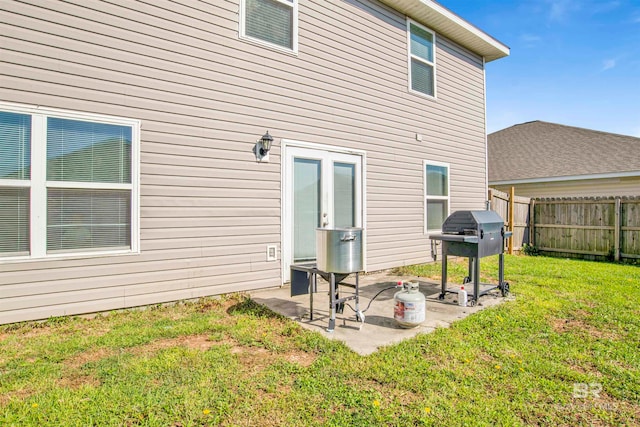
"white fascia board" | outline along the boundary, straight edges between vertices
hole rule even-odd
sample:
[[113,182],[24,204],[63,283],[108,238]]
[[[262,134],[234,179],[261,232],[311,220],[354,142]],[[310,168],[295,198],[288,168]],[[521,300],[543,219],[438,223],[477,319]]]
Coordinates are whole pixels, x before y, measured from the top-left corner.
[[583,175],[550,177],[534,178],[497,181],[490,181],[488,185],[512,185],[519,184],[540,183],[555,182],[570,181],[613,178],[634,177],[640,177],[640,171],[630,171],[626,172],[622,172],[608,173]]
[[510,52],[510,48],[465,20],[440,4],[432,0],[380,0],[384,3],[435,31],[449,38],[476,53],[484,57],[486,62],[488,62],[508,56]]

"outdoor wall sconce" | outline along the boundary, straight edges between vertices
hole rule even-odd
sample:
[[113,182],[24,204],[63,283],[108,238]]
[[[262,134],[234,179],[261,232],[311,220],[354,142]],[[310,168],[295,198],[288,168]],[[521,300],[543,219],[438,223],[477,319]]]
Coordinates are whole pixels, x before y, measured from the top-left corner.
[[273,137],[267,131],[256,143],[255,149],[256,159],[261,162],[269,162],[269,153],[273,141]]

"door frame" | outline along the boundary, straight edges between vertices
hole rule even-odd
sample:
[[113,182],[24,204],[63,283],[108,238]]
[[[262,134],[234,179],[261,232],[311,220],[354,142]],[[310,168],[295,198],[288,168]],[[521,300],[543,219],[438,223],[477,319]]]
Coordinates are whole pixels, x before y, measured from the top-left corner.
[[287,271],[292,248],[291,221],[288,206],[291,202],[288,197],[287,179],[292,179],[288,176],[292,171],[287,164],[287,150],[290,148],[299,148],[343,154],[348,154],[361,157],[361,175],[360,179],[361,183],[361,222],[363,230],[363,249],[363,269],[367,271],[367,247],[366,228],[367,224],[366,191],[366,176],[367,172],[366,163],[366,151],[337,146],[292,140],[282,139],[281,142],[281,258],[281,283],[289,282]]

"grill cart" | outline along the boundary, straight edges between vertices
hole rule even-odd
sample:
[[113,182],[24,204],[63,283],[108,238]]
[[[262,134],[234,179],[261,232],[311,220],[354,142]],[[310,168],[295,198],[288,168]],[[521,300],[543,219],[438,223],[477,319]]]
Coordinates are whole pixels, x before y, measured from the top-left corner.
[[[492,290],[498,288],[505,297],[509,292],[509,283],[504,281],[504,247],[505,239],[511,236],[512,232],[505,231],[503,219],[494,211],[488,210],[480,210],[476,211],[457,211],[451,214],[444,222],[442,228],[442,233],[428,235],[430,239],[442,241],[442,285],[439,299],[444,299],[447,292],[457,293],[458,289],[447,288],[447,256],[454,256],[467,257],[469,261],[468,274],[463,283],[473,282],[473,290],[468,292],[471,307],[478,302],[478,298]],[[497,285],[480,284],[480,258],[499,254],[499,276]]]

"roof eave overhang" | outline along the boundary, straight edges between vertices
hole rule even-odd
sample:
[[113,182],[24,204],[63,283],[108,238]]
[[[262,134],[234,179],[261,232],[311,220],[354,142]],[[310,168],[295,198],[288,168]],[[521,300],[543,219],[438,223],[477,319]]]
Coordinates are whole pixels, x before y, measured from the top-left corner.
[[594,174],[585,175],[563,176],[532,178],[505,180],[499,180],[489,181],[489,185],[506,185],[529,184],[544,183],[555,182],[572,181],[615,178],[640,177],[640,171],[628,171],[624,172],[618,172]]
[[485,61],[488,62],[508,56],[510,52],[510,48],[455,14],[435,1],[429,0],[380,0],[388,5],[442,35],[454,41],[472,51],[484,57]]

